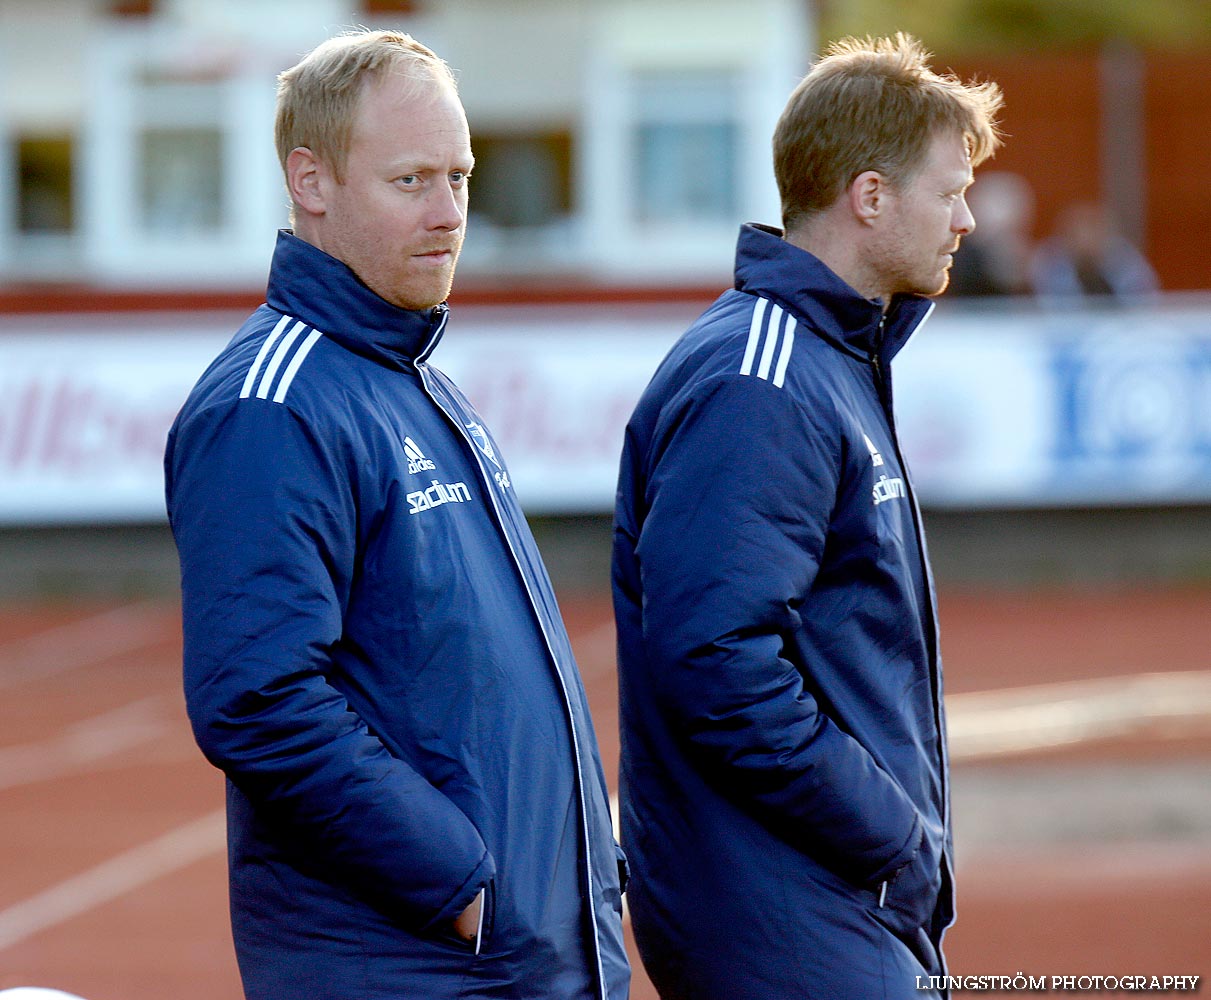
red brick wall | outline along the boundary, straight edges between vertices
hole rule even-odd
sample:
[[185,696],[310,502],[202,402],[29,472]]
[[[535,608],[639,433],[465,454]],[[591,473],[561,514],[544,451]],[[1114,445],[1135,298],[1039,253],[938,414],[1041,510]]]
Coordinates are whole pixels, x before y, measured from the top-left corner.
[[1211,55],[1152,55],[1147,61],[1145,110],[1148,130],[1147,240],[1150,253],[1167,289],[1211,289],[1211,171]]
[[[1031,182],[1037,198],[1036,238],[1049,233],[1057,211],[1074,200],[1100,200],[1104,194],[1098,130],[1101,118],[1100,70],[1097,52],[1081,53],[1038,53],[948,60],[940,56],[936,63],[951,69],[963,78],[995,79],[1005,92],[1006,104],[1003,119],[1007,144],[985,168],[1019,172]],[[1205,248],[1211,233],[1211,53],[1174,55],[1150,53],[1144,56],[1146,189],[1143,195],[1145,225],[1141,246],[1160,276],[1162,287],[1168,290],[1211,289],[1211,252]]]

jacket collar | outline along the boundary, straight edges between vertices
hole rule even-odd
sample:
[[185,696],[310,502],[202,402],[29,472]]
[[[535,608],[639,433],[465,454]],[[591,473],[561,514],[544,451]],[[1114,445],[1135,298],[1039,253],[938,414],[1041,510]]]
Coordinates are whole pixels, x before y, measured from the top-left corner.
[[757,224],[745,224],[741,229],[736,252],[735,286],[738,290],[771,299],[809,323],[819,335],[849,353],[868,359],[878,354],[885,360],[891,360],[932,310],[934,304],[926,298],[913,295],[897,295],[884,318],[880,301],[865,299],[812,254],[785,241],[778,229]]
[[444,332],[449,311],[445,303],[423,310],[405,310],[390,304],[366,286],[346,264],[293,235],[289,230],[279,230],[268,281],[267,302],[274,310],[299,318],[351,350],[388,365],[408,367],[427,358]]

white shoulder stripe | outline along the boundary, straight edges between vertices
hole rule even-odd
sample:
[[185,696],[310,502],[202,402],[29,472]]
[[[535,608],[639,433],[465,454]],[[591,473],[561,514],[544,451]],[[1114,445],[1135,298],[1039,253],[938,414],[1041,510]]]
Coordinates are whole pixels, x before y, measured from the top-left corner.
[[752,367],[760,337],[765,309],[768,304],[767,300],[759,298],[755,305],[751,323],[749,337],[740,371],[744,375],[752,375]]
[[260,381],[256,394],[257,398],[264,399],[268,397],[269,391],[274,378],[292,344],[306,324],[301,320],[296,322],[294,326],[287,335],[283,337],[277,348]]
[[779,388],[783,387],[787,369],[792,351],[797,320],[789,314],[786,318],[785,330],[783,336],[782,346],[773,380],[773,384]]
[[284,314],[266,338],[245,378],[240,395],[240,399],[249,398],[255,393],[255,398],[268,399],[279,371],[285,365],[271,400],[277,403],[283,402],[295,377],[309,352],[323,335],[321,331],[313,329],[291,354],[292,349],[300,336],[308,328],[307,323]]
[[780,332],[784,315],[783,311],[778,305],[773,305],[770,312],[765,342],[761,357],[760,365],[757,371],[757,376],[762,379],[768,380],[773,359],[775,346]]
[[257,375],[264,360],[286,326],[293,318],[284,314],[262,345],[254,361],[247,374],[239,398],[249,398]]
[[290,385],[308,353],[314,345],[323,335],[320,331],[314,329],[295,353],[282,377],[273,398],[274,402],[280,403],[284,400]]
[[[783,387],[793,347],[797,320],[777,305],[759,297],[755,304],[747,343],[740,369],[740,374],[770,381],[779,388]],[[760,347],[760,359],[756,358]]]

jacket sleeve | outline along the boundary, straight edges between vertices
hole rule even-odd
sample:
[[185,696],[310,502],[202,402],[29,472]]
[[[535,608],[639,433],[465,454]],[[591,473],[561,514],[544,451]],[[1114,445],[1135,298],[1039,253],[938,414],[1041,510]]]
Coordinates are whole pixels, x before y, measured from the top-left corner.
[[278,840],[305,855],[306,863],[413,929],[421,930],[454,918],[494,875],[494,862],[466,814],[406,762],[392,756],[327,679],[355,572],[358,485],[354,459],[329,428],[320,435],[282,404],[256,399],[194,415],[170,435],[166,464],[169,515],[181,560],[186,704],[196,738],[206,757],[247,797]]
[[913,860],[924,832],[920,816],[907,795],[861,744],[839,728],[818,702],[804,676],[787,655],[785,640],[812,611],[810,595],[827,545],[830,517],[837,501],[841,460],[837,430],[817,425],[833,416],[810,414],[789,393],[761,379],[736,375],[705,382],[665,408],[658,423],[647,470],[646,511],[637,546],[643,598],[643,639],[656,699],[706,778],[798,848],[816,856],[859,885],[881,881]]

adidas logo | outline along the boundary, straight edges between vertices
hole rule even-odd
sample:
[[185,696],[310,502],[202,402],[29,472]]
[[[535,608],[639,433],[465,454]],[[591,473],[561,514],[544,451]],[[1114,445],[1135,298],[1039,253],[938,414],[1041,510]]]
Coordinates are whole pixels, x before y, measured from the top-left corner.
[[883,458],[879,453],[875,445],[867,435],[863,434],[864,440],[872,459],[872,464],[877,467],[883,465]]
[[435,463],[427,459],[419,447],[411,438],[406,436],[404,440],[404,447],[405,453],[408,458],[408,473],[415,474],[425,471],[432,471],[436,469]]
[[[877,506],[889,500],[904,499],[908,496],[904,480],[900,477],[890,477],[884,472],[879,472],[878,480],[873,486],[872,490],[873,504]],[[863,434],[864,441],[870,453],[873,467],[877,469],[884,466],[885,462],[875,445],[867,435]]]

